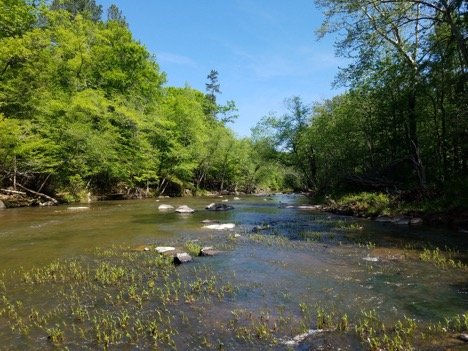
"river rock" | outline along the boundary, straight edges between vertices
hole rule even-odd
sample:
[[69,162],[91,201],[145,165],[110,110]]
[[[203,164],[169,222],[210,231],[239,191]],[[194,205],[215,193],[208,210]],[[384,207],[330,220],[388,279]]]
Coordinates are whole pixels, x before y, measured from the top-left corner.
[[410,218],[402,216],[398,216],[397,218],[396,216],[392,222],[393,223],[399,225],[409,225],[410,221]]
[[220,251],[214,249],[214,248],[210,246],[208,247],[203,247],[200,251],[199,256],[214,256],[220,253]]
[[77,206],[75,207],[68,207],[67,210],[77,211],[84,210],[89,210],[90,208],[91,207],[83,206]]
[[204,219],[206,220],[202,220],[201,223],[206,224],[217,224],[221,222],[218,220]]
[[160,206],[159,204],[158,210],[161,211],[165,211],[174,209],[174,206],[165,204],[161,204]]
[[307,338],[315,334],[324,332],[320,329],[314,330],[311,329],[306,332],[295,336],[290,340],[283,341],[283,343],[284,345],[292,347],[292,346],[296,346],[301,343]]
[[158,246],[157,248],[156,246],[156,251],[161,254],[167,253],[168,252],[175,251],[175,247],[170,247]]
[[265,224],[267,225],[262,225],[253,227],[252,232],[256,233],[261,231],[264,230],[270,229],[272,228],[271,225]]
[[234,197],[233,200],[238,201],[241,199],[238,197]]
[[233,223],[225,223],[223,224],[210,224],[203,226],[203,228],[217,230],[233,229],[235,226],[235,224]]
[[380,216],[376,218],[375,219],[376,222],[389,223],[393,222],[394,220],[394,218],[392,218],[386,215],[381,215],[383,216]]
[[194,210],[186,205],[181,205],[183,206],[179,206],[175,211],[178,213],[191,213],[195,212]]
[[0,200],[0,210],[7,208],[6,207],[2,200]]
[[177,253],[174,257],[174,263],[177,264],[187,263],[192,261],[192,257],[187,253],[183,252],[181,253]]
[[409,224],[412,225],[419,225],[423,223],[423,220],[420,218],[416,217],[409,219]]
[[319,205],[301,205],[296,207],[298,208],[296,209],[312,210],[317,210],[321,209],[321,206]]
[[206,207],[207,210],[214,211],[226,211],[234,209],[234,207],[226,204],[224,203],[212,203],[207,206]]
[[465,342],[468,342],[468,334],[466,333],[464,333],[460,335],[459,338],[461,340]]
[[368,257],[364,257],[363,260],[370,262],[378,262],[379,260],[379,258],[377,257],[366,256]]

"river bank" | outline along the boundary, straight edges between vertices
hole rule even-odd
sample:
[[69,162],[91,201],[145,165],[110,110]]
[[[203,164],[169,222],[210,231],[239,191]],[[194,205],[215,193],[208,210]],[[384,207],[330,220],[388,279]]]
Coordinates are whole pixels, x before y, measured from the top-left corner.
[[453,201],[442,199],[418,199],[402,200],[401,197],[388,195],[381,193],[372,193],[365,192],[361,193],[344,195],[336,199],[326,198],[321,207],[322,211],[338,214],[363,218],[368,218],[383,222],[390,222],[402,225],[418,225],[422,223],[433,226],[447,226],[464,231],[468,228],[468,208],[458,199]]

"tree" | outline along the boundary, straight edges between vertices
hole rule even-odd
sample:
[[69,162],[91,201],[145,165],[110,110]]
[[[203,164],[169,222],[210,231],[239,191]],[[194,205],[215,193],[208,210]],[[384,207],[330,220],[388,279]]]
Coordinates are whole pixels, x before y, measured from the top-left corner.
[[123,16],[122,12],[115,4],[111,4],[107,11],[107,20],[110,21],[115,21],[120,23],[124,25],[127,25],[126,18],[125,20],[125,16]]
[[218,77],[219,73],[215,70],[211,70],[207,77],[208,81],[205,85],[206,85],[206,90],[208,94],[208,96],[214,105],[216,105],[216,94],[221,94],[220,88],[220,84],[218,82]]
[[[395,59],[391,64],[397,64],[407,79],[401,87],[401,93],[406,95],[407,113],[406,123],[407,127],[407,141],[410,157],[417,172],[420,186],[425,188],[426,182],[426,175],[422,160],[417,128],[418,124],[416,109],[418,85],[421,81],[421,74],[422,68],[430,52],[421,42],[421,37],[427,34],[420,11],[420,4],[413,4],[403,1],[357,0],[337,1],[320,1],[316,2],[326,9],[326,18],[319,32],[321,36],[328,32],[345,31],[345,39],[338,43],[338,52],[343,55],[354,58],[355,62],[341,73],[345,81],[350,81],[355,85],[363,82],[381,61],[388,60],[391,54]],[[409,17],[415,21],[408,21]]]
[[53,0],[50,8],[53,10],[65,10],[69,12],[74,18],[79,14],[97,23],[101,19],[102,13],[102,5],[98,5],[95,0]]

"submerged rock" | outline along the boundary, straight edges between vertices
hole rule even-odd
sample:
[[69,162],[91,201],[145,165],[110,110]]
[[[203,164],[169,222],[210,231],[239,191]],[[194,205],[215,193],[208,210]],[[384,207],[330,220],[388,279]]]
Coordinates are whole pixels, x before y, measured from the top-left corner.
[[399,225],[419,225],[423,223],[423,221],[421,218],[417,217],[400,216],[392,217],[384,215],[376,218],[375,221],[385,223],[391,223]]
[[0,210],[3,209],[7,208],[6,207],[2,200],[0,200]]
[[212,203],[207,206],[206,207],[207,210],[214,211],[226,211],[234,209],[234,207],[230,205],[228,205],[224,203]]
[[74,210],[72,211],[81,210],[89,210],[90,208],[91,207],[83,206],[78,206],[74,207],[67,207],[67,210]]
[[191,208],[186,205],[181,205],[183,206],[179,206],[175,211],[178,213],[191,213],[195,212],[194,209]]
[[216,224],[220,223],[219,220],[214,220],[206,219],[202,221],[201,222],[201,223],[206,224]]
[[158,210],[161,211],[171,210],[174,209],[174,206],[165,204],[161,204],[160,206],[159,204]]
[[310,336],[314,335],[315,334],[322,333],[323,331],[324,330],[320,329],[315,330],[311,329],[306,332],[305,333],[294,336],[293,338],[289,340],[283,341],[283,344],[287,346],[296,346]]
[[217,230],[233,229],[235,226],[235,224],[233,223],[225,223],[223,224],[211,224],[203,226],[203,228]]
[[379,260],[379,258],[378,257],[374,257],[369,256],[362,258],[362,259],[369,262],[378,262]]

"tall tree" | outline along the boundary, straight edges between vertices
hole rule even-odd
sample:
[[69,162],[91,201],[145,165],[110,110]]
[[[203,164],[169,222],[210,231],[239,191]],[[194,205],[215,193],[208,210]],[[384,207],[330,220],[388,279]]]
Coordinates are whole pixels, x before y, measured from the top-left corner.
[[421,188],[426,186],[426,172],[423,164],[418,133],[418,116],[417,112],[418,86],[422,80],[421,74],[431,52],[423,40],[427,42],[429,31],[423,22],[427,21],[423,16],[419,2],[401,1],[357,0],[348,0],[344,1],[336,0],[327,1],[317,0],[317,3],[326,9],[326,18],[319,32],[320,36],[330,32],[344,32],[345,36],[338,44],[338,52],[345,56],[354,58],[355,62],[342,72],[342,77],[347,81],[355,85],[363,82],[375,68],[390,57],[395,58],[391,64],[399,65],[401,74],[406,78],[400,88],[402,95],[406,96],[406,131],[409,156],[414,166]]
[[125,17],[122,13],[122,12],[118,7],[117,5],[113,4],[111,4],[107,11],[107,20],[110,21],[115,21],[125,25],[127,25],[127,23]]
[[78,13],[96,22],[100,20],[103,12],[102,5],[98,5],[95,0],[53,0],[51,5],[51,9],[56,10],[65,10],[71,13],[74,18]]

